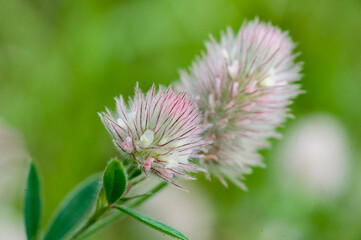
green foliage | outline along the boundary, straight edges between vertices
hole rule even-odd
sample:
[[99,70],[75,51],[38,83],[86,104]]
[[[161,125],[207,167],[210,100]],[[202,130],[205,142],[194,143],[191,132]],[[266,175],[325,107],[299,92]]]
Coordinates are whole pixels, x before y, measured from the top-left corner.
[[112,204],[118,200],[124,193],[127,187],[127,179],[125,171],[121,162],[116,159],[112,159],[108,164],[105,170],[103,178],[103,184],[108,203],[108,204]]
[[54,216],[51,224],[45,236],[44,240],[58,240],[62,239],[70,232],[76,228],[79,223],[83,220],[86,214],[91,208],[96,199],[98,194],[99,184],[99,176],[92,176],[81,183],[72,191],[68,195],[63,201]]
[[37,234],[39,230],[39,228],[41,217],[41,205],[42,201],[40,193],[40,187],[39,176],[35,165],[31,162],[28,178],[27,185],[27,189],[25,199],[25,223],[27,239],[30,240],[36,239]]
[[183,234],[172,228],[162,223],[148,217],[131,209],[124,206],[118,205],[117,204],[116,208],[121,211],[125,213],[139,221],[151,227],[156,230],[161,232],[178,239],[187,240],[188,238],[183,235]]
[[[307,201],[300,191],[293,192],[280,186],[279,181],[289,183],[288,179],[280,178],[280,168],[275,151],[281,141],[274,141],[269,155],[264,157],[267,169],[255,168],[253,173],[247,176],[246,183],[250,191],[244,194],[231,186],[228,190],[216,181],[208,182],[201,176],[191,185],[196,185],[204,191],[204,206],[208,205],[217,217],[210,240],[223,239],[263,239],[278,240],[284,238],[287,231],[299,234],[295,239],[360,239],[361,207],[361,190],[359,186],[361,166],[361,113],[360,109],[361,95],[361,44],[361,6],[360,1],[264,0],[255,1],[237,0],[189,0],[179,1],[157,0],[88,1],[0,0],[0,118],[19,130],[25,139],[27,147],[41,168],[46,202],[42,210],[42,221],[48,221],[62,196],[83,177],[93,172],[103,170],[105,161],[116,154],[109,136],[96,114],[107,106],[114,109],[114,96],[124,95],[125,99],[133,93],[136,80],[145,91],[154,83],[168,85],[179,78],[178,69],[188,67],[196,55],[205,50],[204,43],[211,32],[218,41],[220,32],[228,26],[238,29],[244,20],[259,16],[261,20],[270,22],[289,32],[301,54],[298,59],[305,62],[301,84],[307,93],[297,98],[291,108],[297,119],[288,120],[281,132],[286,138],[289,133],[290,125],[312,112],[325,112],[334,115],[348,131],[350,151],[353,155],[350,174],[345,177],[347,184],[342,195],[335,199]],[[92,239],[113,239],[117,236],[122,236],[126,239],[153,240],[160,237],[147,235],[127,225],[118,224]],[[324,205],[328,206],[321,219],[317,210]],[[17,210],[18,198],[9,206]],[[283,234],[270,236],[269,232],[274,232],[274,228]]]

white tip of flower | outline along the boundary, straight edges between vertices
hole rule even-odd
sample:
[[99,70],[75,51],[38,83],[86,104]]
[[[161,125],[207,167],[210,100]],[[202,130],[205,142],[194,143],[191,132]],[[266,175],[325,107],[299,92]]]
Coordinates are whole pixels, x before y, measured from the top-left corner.
[[149,130],[146,130],[142,136],[140,138],[140,142],[142,147],[145,148],[149,147],[152,143],[154,139],[154,135],[153,131]]
[[222,50],[222,54],[225,59],[228,60],[229,59],[229,55],[227,50],[223,48]]
[[275,82],[273,78],[270,76],[269,76],[265,78],[261,81],[260,80],[260,85],[264,87],[271,87],[275,86]]
[[186,156],[182,156],[176,153],[172,153],[174,154],[169,154],[164,156],[160,156],[159,159],[163,161],[167,162],[167,168],[173,168],[178,166],[180,162],[181,163],[188,163],[188,160]]
[[119,126],[120,127],[124,129],[128,128],[127,127],[125,123],[122,119],[118,118],[120,119],[117,119],[117,123]]
[[164,161],[167,162],[169,164],[171,162],[175,160],[175,158],[174,154],[170,154],[168,155],[161,156],[158,158],[162,161]]
[[240,61],[236,60],[229,66],[228,67],[228,72],[232,79],[235,79],[237,77],[239,70],[239,62]]
[[264,87],[272,87],[276,85],[276,83],[274,74],[274,70],[272,67],[269,72],[267,77],[266,77],[262,80],[260,81],[260,85]]
[[167,167],[170,168],[175,168],[180,164],[178,162],[170,158],[170,160],[168,162]]

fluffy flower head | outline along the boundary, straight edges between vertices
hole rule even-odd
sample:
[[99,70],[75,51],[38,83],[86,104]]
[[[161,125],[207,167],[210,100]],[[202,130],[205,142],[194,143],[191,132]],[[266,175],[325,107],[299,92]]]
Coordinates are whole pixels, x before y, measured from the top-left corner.
[[204,151],[203,147],[210,143],[204,140],[200,135],[207,127],[207,125],[200,125],[201,120],[201,116],[194,101],[186,96],[186,92],[181,92],[177,94],[170,88],[166,89],[161,88],[156,92],[154,85],[145,96],[139,89],[137,84],[134,98],[130,98],[127,105],[124,101],[122,96],[116,99],[116,113],[111,113],[108,109],[106,113],[100,114],[101,119],[113,138],[113,141],[117,149],[135,159],[139,166],[148,177],[148,173],[152,173],[178,186],[180,186],[172,179],[175,175],[188,179],[192,179],[186,172],[194,172],[203,170],[188,162],[189,158],[199,157],[198,152]]
[[275,130],[290,116],[287,107],[291,102],[290,100],[300,94],[299,85],[293,83],[300,79],[301,64],[293,62],[296,57],[293,53],[294,45],[287,34],[269,24],[261,23],[257,19],[252,22],[245,22],[236,35],[230,28],[226,33],[221,35],[221,42],[216,42],[211,36],[211,41],[206,44],[207,52],[195,61],[189,71],[181,71],[181,82],[180,87],[197,97],[199,107],[203,115],[203,123],[209,123],[213,126],[204,133],[205,137],[213,143],[207,147],[202,163],[209,171],[215,175],[226,185],[226,178],[241,187],[246,188],[241,180],[244,174],[250,172],[252,166],[262,166],[261,156],[256,151],[268,146],[267,138],[280,136]]

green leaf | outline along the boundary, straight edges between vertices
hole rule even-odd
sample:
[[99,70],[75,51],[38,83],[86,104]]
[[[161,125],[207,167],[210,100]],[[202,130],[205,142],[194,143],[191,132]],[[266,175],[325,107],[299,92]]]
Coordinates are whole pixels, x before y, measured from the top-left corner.
[[62,202],[56,212],[53,216],[53,220],[44,239],[45,240],[60,240],[75,228],[81,221],[85,217],[86,213],[90,210],[97,197],[99,186],[99,175],[95,176],[92,176],[81,183],[70,192]]
[[127,179],[125,171],[120,161],[116,160],[117,159],[112,159],[108,164],[105,170],[103,178],[103,182],[104,188],[108,203],[112,204],[118,200],[124,193],[126,189],[127,185]]
[[38,173],[34,164],[31,162],[28,178],[27,185],[27,189],[25,199],[25,223],[27,238],[29,240],[35,239],[39,228],[41,215],[41,206],[40,185]]
[[121,211],[133,217],[137,220],[153,228],[158,231],[162,232],[173,237],[178,238],[176,239],[188,240],[188,238],[183,235],[183,234],[172,228],[162,223],[143,215],[131,209],[124,206],[118,205],[117,204],[116,208]]

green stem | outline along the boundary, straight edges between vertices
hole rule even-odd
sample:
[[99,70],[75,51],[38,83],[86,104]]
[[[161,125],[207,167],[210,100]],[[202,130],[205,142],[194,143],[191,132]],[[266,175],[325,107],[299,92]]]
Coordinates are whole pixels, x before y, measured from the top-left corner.
[[78,230],[77,230],[73,236],[68,239],[70,240],[74,240],[76,239],[86,231],[87,231],[89,227],[90,227],[99,220],[100,217],[110,209],[106,207],[104,207],[95,212],[94,213],[88,220],[85,225],[84,225]]
[[[92,235],[98,232],[106,227],[115,221],[121,218],[125,214],[122,212],[117,212],[115,213],[110,215],[100,221],[96,223],[94,222],[89,226],[81,233],[76,236],[78,238],[71,238],[74,239],[79,240],[83,240]],[[162,182],[149,191],[149,195],[140,198],[136,201],[129,205],[129,207],[133,208],[138,206],[140,205],[147,200],[156,193],[163,189],[167,184],[166,182]]]

